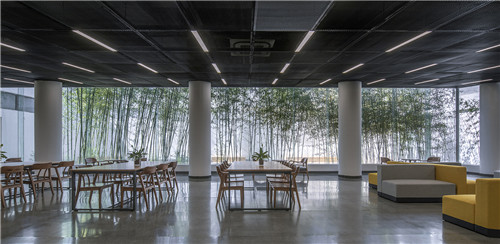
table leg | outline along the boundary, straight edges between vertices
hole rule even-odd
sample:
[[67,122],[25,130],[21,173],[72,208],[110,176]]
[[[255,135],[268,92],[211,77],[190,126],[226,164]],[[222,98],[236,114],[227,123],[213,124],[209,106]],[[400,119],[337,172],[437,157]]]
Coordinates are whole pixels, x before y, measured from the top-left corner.
[[134,170],[133,177],[133,184],[132,201],[133,206],[132,210],[135,211],[136,209],[136,191],[137,179],[137,175],[135,171]]
[[[289,210],[291,210],[292,206],[292,195],[293,197],[292,193],[293,195],[292,188],[292,175],[293,174],[289,173],[289,195],[290,193],[289,200]],[[295,180],[294,178],[293,180]]]
[[70,179],[70,183],[71,191],[70,189],[71,194],[71,198],[72,210],[74,211],[76,210],[75,193],[75,181],[76,173],[73,171],[71,172],[72,176]]
[[228,210],[231,210],[231,188],[230,184],[231,180],[230,173],[228,173],[228,186],[229,188],[228,193],[229,191],[228,196],[229,197],[228,204]]

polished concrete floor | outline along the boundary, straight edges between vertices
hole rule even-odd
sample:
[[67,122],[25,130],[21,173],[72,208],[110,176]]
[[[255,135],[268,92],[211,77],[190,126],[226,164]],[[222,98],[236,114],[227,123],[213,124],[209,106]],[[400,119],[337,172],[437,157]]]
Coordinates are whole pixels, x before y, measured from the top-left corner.
[[[227,202],[217,211],[215,207],[218,187],[217,177],[213,176],[211,181],[188,180],[187,176],[180,176],[179,192],[175,195],[165,196],[160,204],[152,204],[152,210],[147,211],[144,202],[140,202],[138,211],[92,213],[86,212],[72,213],[67,191],[53,195],[48,191],[35,201],[31,199],[28,204],[9,202],[7,207],[1,210],[1,243],[164,243],[469,243],[500,243],[499,239],[489,238],[441,220],[441,203],[395,203],[378,197],[376,191],[368,187],[366,174],[362,180],[348,180],[340,179],[334,174],[311,175],[310,181],[299,183],[300,198],[302,205],[302,210],[295,205],[293,211],[227,211]],[[249,178],[245,183],[245,207],[266,205],[266,194],[252,188],[252,182]],[[83,207],[87,204],[88,195],[84,195],[78,204]],[[231,201],[234,206],[239,206],[239,195]],[[94,193],[92,206],[97,207],[97,197]],[[103,203],[110,205],[110,199],[104,198]]]

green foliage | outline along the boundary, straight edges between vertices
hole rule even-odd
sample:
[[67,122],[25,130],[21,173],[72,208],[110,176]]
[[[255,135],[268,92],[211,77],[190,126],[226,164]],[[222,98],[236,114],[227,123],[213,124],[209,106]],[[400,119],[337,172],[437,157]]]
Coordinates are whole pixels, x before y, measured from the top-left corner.
[[260,147],[259,152],[254,152],[254,154],[252,156],[252,160],[257,161],[264,160],[270,158],[268,152],[266,151],[264,152],[262,147]]
[[128,158],[133,160],[135,161],[139,161],[140,160],[147,155],[144,148],[142,148],[138,150],[134,148],[130,153],[129,151]]
[[2,147],[3,149],[3,144],[0,144],[0,156],[2,159],[6,159],[8,157],[4,154],[6,154],[6,152],[1,150]]

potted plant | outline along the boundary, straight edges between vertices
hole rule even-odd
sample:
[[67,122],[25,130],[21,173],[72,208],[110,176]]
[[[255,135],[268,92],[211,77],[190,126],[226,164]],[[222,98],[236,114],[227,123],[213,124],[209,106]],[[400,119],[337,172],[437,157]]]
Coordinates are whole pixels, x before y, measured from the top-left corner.
[[260,165],[262,166],[264,163],[264,159],[268,159],[269,157],[268,152],[266,151],[264,152],[261,146],[259,152],[254,152],[254,154],[252,156],[252,160],[257,161],[258,159]]
[[140,161],[143,157],[147,155],[147,153],[143,151],[146,149],[142,148],[138,150],[137,149],[133,149],[132,152],[130,152],[128,156],[130,160],[131,159],[134,160],[135,165],[140,165]]
[[0,160],[8,159],[6,158],[8,157],[4,154],[7,152],[1,150],[2,147],[3,149],[3,144],[1,144],[0,147],[0,151],[1,157],[0,155],[1,159]]

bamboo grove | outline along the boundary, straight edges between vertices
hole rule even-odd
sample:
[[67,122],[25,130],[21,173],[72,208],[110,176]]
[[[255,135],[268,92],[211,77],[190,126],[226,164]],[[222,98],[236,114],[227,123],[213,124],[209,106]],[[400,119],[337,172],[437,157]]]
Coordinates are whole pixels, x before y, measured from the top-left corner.
[[[333,88],[212,88],[212,161],[249,159],[252,153],[262,147],[275,159],[296,159],[307,156],[310,163],[337,163],[338,127],[338,90]],[[188,88],[65,88],[63,94],[64,107],[63,126],[64,159],[74,159],[81,162],[85,157],[108,158],[125,158],[127,152],[134,148],[146,148],[149,160],[161,160],[176,159],[181,163],[188,163]],[[406,157],[424,158],[432,155],[441,156],[443,160],[455,160],[455,89],[363,89],[363,120],[362,125],[363,163],[378,163],[379,156],[387,156],[394,159]]]

